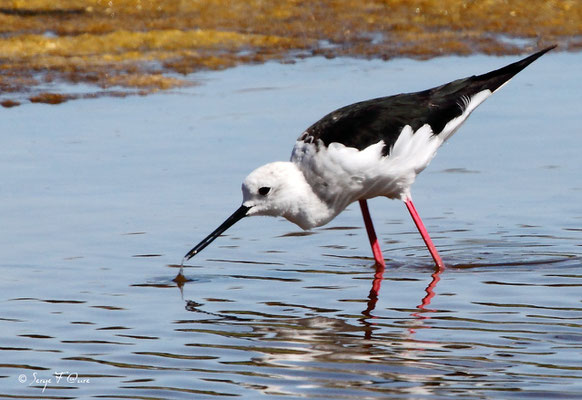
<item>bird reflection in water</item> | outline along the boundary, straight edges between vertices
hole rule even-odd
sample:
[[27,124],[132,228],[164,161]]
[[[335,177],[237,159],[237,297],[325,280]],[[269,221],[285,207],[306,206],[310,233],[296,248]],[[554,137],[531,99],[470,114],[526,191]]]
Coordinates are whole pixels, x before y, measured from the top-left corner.
[[[362,313],[365,317],[361,319],[361,323],[364,325],[365,339],[371,339],[374,328],[373,319],[377,318],[372,313],[375,309],[378,299],[385,270],[385,266],[375,262],[375,271],[371,289],[368,296],[367,307]],[[440,275],[446,268],[442,266],[436,266],[433,273],[431,275],[431,281],[425,289],[425,294],[420,304],[415,307],[420,311],[411,314],[411,316],[419,320],[430,319],[430,316],[426,315],[427,312],[435,312],[436,310],[427,308],[435,295],[434,291],[440,279]],[[415,332],[416,327],[409,330],[411,334]]]
[[[376,262],[374,265],[375,270],[371,288],[368,295],[367,307],[362,313],[364,317],[359,320],[363,324],[364,336],[365,339],[371,339],[374,328],[374,324],[373,320],[377,317],[372,314],[376,307],[385,271],[385,265]],[[431,280],[425,289],[425,293],[420,302],[416,307],[419,311],[410,315],[420,321],[430,319],[429,312],[435,312],[436,310],[427,308],[435,295],[435,289],[440,279],[440,275],[446,268],[442,266],[436,266],[431,276]],[[186,310],[193,312],[198,312],[229,320],[236,319],[240,318],[208,312],[201,309],[203,304],[190,300],[186,300]],[[192,280],[186,277],[181,268],[177,276],[173,279],[180,291],[183,300],[184,299],[183,292],[184,285]],[[420,326],[408,329],[410,333],[414,333]]]

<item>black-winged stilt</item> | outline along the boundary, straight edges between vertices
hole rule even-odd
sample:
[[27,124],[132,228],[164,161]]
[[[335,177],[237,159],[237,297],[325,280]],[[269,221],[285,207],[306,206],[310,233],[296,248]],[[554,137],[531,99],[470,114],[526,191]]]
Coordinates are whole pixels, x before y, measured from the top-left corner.
[[427,167],[441,145],[454,134],[474,109],[524,68],[555,46],[551,46],[519,61],[485,74],[457,80],[428,90],[373,99],[346,106],[330,113],[307,129],[296,142],[289,162],[275,162],[259,167],[248,175],[242,185],[243,201],[241,206],[221,225],[185,255],[184,262],[197,254],[230,227],[244,217],[253,215],[282,216],[304,229],[321,226],[332,220],[352,202],[359,201],[376,264],[384,266],[384,261],[368,210],[367,199],[379,196],[403,200],[438,268],[445,266],[412,202],[410,188],[417,175]]

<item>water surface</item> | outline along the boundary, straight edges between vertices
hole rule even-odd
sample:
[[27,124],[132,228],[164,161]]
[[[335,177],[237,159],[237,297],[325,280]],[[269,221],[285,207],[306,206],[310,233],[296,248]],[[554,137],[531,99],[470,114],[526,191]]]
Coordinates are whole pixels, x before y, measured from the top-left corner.
[[2,200],[0,330],[0,398],[310,398],[317,399],[390,398],[416,399],[463,398],[580,398],[582,394],[582,265],[581,261],[582,207],[580,107],[581,103],[580,54],[545,55],[482,105],[444,147],[413,187],[414,201],[448,268],[436,275],[430,258],[402,203],[377,198],[369,203],[388,263],[382,279],[376,274],[357,205],[353,205],[327,226],[306,234],[283,219],[246,218],[187,264],[185,274],[191,280],[180,290],[173,281],[181,256],[239,206],[241,179],[259,164],[289,157],[294,140],[311,123],[334,108],[363,99],[434,86],[459,77],[484,72],[516,60],[512,57],[447,57],[426,62],[306,59],[295,64],[250,66],[192,76],[200,85],[172,93],[134,98],[75,101],[56,106],[30,105],[1,111],[0,171]]

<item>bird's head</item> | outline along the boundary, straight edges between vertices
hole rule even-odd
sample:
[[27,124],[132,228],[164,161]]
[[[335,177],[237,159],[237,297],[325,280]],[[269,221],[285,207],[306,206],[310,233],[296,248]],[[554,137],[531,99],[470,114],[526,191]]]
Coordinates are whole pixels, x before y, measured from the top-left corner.
[[257,168],[246,177],[242,185],[243,201],[242,205],[214,231],[187,253],[184,259],[188,260],[198,253],[234,224],[246,216],[260,215],[267,216],[282,216],[304,228],[314,226],[311,222],[306,219],[305,205],[309,202],[306,198],[306,193],[314,196],[302,173],[293,162],[273,162]]
[[294,204],[299,196],[299,192],[302,187],[301,183],[305,181],[303,175],[294,164],[289,162],[274,162],[262,166],[256,169],[247,176],[242,184],[243,206],[248,207],[247,215],[283,216],[294,208]]

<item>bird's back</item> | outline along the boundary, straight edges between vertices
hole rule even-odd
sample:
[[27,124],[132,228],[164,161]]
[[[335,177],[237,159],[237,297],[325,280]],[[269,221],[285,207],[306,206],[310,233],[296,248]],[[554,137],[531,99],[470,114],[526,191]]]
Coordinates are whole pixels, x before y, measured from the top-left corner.
[[[291,159],[302,169],[311,185],[328,201],[332,201],[344,191],[352,191],[357,198],[361,191],[363,178],[377,179],[379,174],[387,179],[398,178],[400,181],[371,192],[374,196],[383,195],[390,197],[400,197],[412,183],[416,175],[426,167],[436,152],[437,148],[455,132],[476,107],[523,69],[553,47],[550,47],[512,64],[488,73],[456,80],[434,88],[418,92],[401,94],[358,102],[333,111],[309,127],[297,140]],[[335,191],[330,189],[330,185],[340,185]],[[378,168],[384,168],[384,173],[374,170]]]
[[299,137],[299,141],[327,146],[335,142],[361,150],[380,141],[384,142],[383,155],[387,156],[405,126],[410,126],[414,132],[428,124],[434,135],[451,134],[450,130],[444,129],[449,122],[465,114],[472,98],[483,91],[490,91],[489,95],[493,93],[528,65],[554,47],[550,47],[512,64],[488,73],[456,80],[434,88],[418,92],[401,94],[358,102],[333,111],[312,125]]

